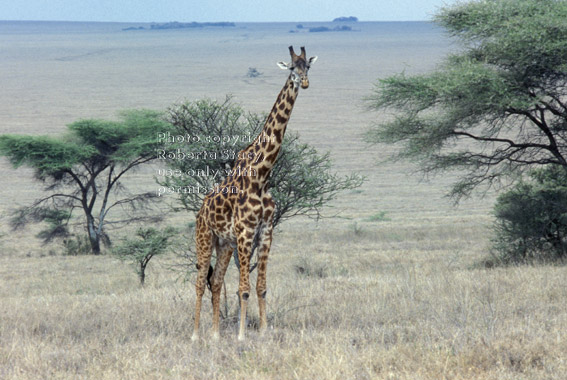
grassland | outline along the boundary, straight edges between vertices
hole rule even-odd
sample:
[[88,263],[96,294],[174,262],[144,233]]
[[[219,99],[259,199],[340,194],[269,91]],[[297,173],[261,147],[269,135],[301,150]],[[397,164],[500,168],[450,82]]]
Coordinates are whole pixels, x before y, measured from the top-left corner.
[[[226,277],[227,309],[218,343],[208,340],[212,307],[204,302],[202,340],[191,344],[195,295],[191,281],[179,282],[179,273],[167,269],[177,259],[172,255],[155,258],[149,265],[146,288],[140,288],[133,268],[109,256],[62,256],[60,245],[44,246],[34,238],[37,228],[14,232],[7,227],[9,211],[16,204],[25,204],[42,193],[27,169],[13,171],[5,161],[0,161],[0,379],[460,379],[561,380],[567,372],[567,268],[563,266],[488,268],[478,264],[489,254],[492,197],[468,200],[455,208],[443,195],[454,174],[423,182],[410,163],[388,162],[376,165],[395,152],[395,146],[368,147],[359,133],[377,118],[388,117],[364,112],[360,99],[370,92],[374,79],[405,69],[409,73],[431,70],[448,47],[442,37],[423,34],[399,37],[371,34],[290,36],[261,29],[218,32],[212,35],[165,34],[148,36],[99,33],[0,36],[9,53],[1,57],[5,90],[0,94],[0,111],[5,116],[3,132],[60,134],[65,124],[84,117],[112,117],[117,110],[132,107],[161,108],[185,98],[218,97],[231,93],[246,108],[256,112],[268,110],[285,79],[272,62],[285,58],[288,43],[303,44],[320,59],[310,72],[311,88],[300,95],[289,127],[301,132],[302,139],[322,150],[331,150],[338,172],[360,171],[369,179],[360,189],[343,194],[326,213],[330,217],[317,222],[294,218],[276,232],[268,269],[268,332],[261,337],[256,331],[257,309],[252,296],[247,342],[236,341],[237,273],[231,266]],[[127,183],[132,188],[153,186],[153,169],[136,173]],[[193,216],[168,213],[167,223],[182,228]],[[244,76],[251,65],[266,74],[254,82]]]
[[[233,267],[227,276],[228,314],[223,323],[220,343],[209,341],[206,330],[200,342],[190,343],[194,297],[191,285],[177,281],[174,274],[166,269],[167,257],[152,264],[146,288],[140,290],[133,269],[109,257],[14,257],[2,260],[0,290],[2,304],[0,332],[0,375],[5,379],[72,378],[115,379],[439,379],[562,379],[567,370],[565,330],[567,319],[566,267],[474,268],[461,257],[465,254],[482,255],[476,240],[484,233],[475,227],[462,228],[459,233],[445,228],[407,228],[392,224],[384,229],[365,226],[359,234],[350,229],[279,233],[270,260],[268,311],[270,330],[262,337],[255,332],[256,310],[252,306],[248,339],[245,343],[236,342],[237,274]],[[210,306],[206,302],[204,329],[210,328]]]

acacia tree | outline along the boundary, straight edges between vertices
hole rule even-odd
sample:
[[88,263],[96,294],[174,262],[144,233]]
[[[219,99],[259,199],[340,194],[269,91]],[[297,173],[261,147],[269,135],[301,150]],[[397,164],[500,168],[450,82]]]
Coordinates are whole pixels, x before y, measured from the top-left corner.
[[[162,171],[163,176],[158,176],[158,183],[165,189],[171,189],[179,201],[177,209],[197,213],[208,190],[222,181],[232,167],[237,153],[250,144],[261,131],[267,116],[245,112],[240,106],[233,103],[229,97],[223,102],[206,99],[173,106],[168,110],[166,118],[173,127],[171,134],[163,137],[163,152],[165,158],[172,152],[171,158],[161,161],[162,168],[169,168],[169,171]],[[339,192],[359,187],[365,178],[355,173],[345,177],[332,172],[332,166],[329,153],[320,154],[312,146],[300,142],[298,134],[287,130],[277,161],[270,174],[270,191],[276,204],[273,222],[274,226],[290,218],[301,215],[320,219],[322,210]],[[193,257],[186,258],[191,264]],[[256,241],[252,250],[258,245]]]
[[[156,158],[155,152],[157,145],[156,131],[166,130],[170,126],[161,119],[161,114],[153,111],[128,111],[121,113],[121,121],[81,120],[69,125],[67,133],[59,137],[7,135],[0,136],[0,155],[6,156],[15,168],[26,166],[33,168],[35,179],[45,184],[47,195],[16,211],[12,224],[15,228],[20,228],[31,222],[48,221],[49,228],[39,235],[47,241],[68,234],[68,225],[74,213],[78,210],[82,213],[92,252],[98,255],[101,251],[101,241],[108,241],[105,227],[135,220],[156,219],[148,214],[140,213],[156,195],[155,191],[131,193],[121,183],[127,173]],[[122,209],[121,218],[109,220],[109,213],[118,208]],[[137,215],[129,214],[135,210]]]
[[401,157],[419,161],[422,170],[428,173],[456,169],[462,174],[449,193],[457,199],[468,195],[480,185],[498,185],[502,180],[519,178],[522,173],[536,167],[551,165],[567,169],[567,49],[567,2],[559,0],[481,0],[463,3],[443,9],[435,16],[435,21],[460,42],[462,49],[446,58],[439,70],[428,74],[412,76],[400,74],[379,81],[372,96],[368,99],[371,109],[392,111],[395,115],[392,121],[380,123],[367,134],[375,142],[402,143]]
[[[233,165],[236,156],[240,150],[248,146],[261,131],[267,116],[245,112],[239,105],[233,104],[229,96],[223,103],[208,99],[177,105],[169,108],[166,118],[173,128],[168,141],[163,141],[163,152],[183,153],[185,160],[177,156],[162,161],[163,165],[173,170],[158,178],[158,183],[166,188],[173,189],[177,196],[182,209],[196,213],[200,209],[204,197],[208,191],[223,180]],[[300,142],[298,134],[288,130],[286,134],[276,163],[270,174],[270,191],[277,205],[273,221],[274,226],[285,220],[298,215],[304,215],[316,218],[321,217],[321,209],[341,191],[358,187],[362,184],[363,177],[355,173],[348,176],[341,176],[331,171],[332,167],[329,153],[321,154],[312,146]]]
[[179,233],[175,228],[169,227],[162,230],[158,230],[152,227],[140,228],[136,231],[136,239],[126,239],[118,246],[113,249],[113,254],[122,260],[129,261],[134,264],[136,272],[140,281],[141,286],[145,286],[146,270],[147,266],[153,257],[166,253],[175,243],[171,240]]

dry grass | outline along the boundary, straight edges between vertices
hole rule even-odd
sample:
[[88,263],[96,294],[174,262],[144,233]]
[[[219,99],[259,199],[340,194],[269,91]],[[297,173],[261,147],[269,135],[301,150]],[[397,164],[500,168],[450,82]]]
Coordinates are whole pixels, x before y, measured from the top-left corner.
[[[524,267],[501,269],[474,269],[463,265],[462,256],[453,257],[455,249],[467,250],[470,234],[447,234],[446,243],[418,244],[426,240],[401,229],[400,236],[383,237],[378,243],[373,235],[359,237],[352,230],[316,231],[308,239],[304,233],[285,231],[279,233],[270,264],[268,311],[270,329],[264,337],[255,333],[256,309],[251,307],[248,341],[237,343],[235,329],[237,274],[233,267],[227,277],[229,316],[224,320],[221,340],[218,344],[210,341],[206,330],[200,343],[190,343],[194,298],[192,285],[175,281],[175,274],[163,268],[168,258],[153,263],[145,289],[139,289],[133,269],[108,257],[56,257],[4,259],[0,276],[0,377],[8,379],[66,378],[127,379],[181,378],[206,379],[562,379],[567,370],[565,328],[567,321],[567,267]],[[207,302],[204,311],[204,330],[210,326],[210,306]],[[410,242],[402,251],[395,246],[402,240]]]
[[[146,289],[140,289],[133,268],[110,257],[63,257],[58,246],[44,246],[33,237],[39,228],[13,233],[6,226],[9,209],[15,204],[27,204],[41,193],[28,170],[13,171],[5,161],[0,161],[0,373],[2,379],[426,379],[461,379],[560,380],[567,371],[567,268],[550,266],[485,269],[477,265],[488,253],[491,198],[467,201],[455,210],[443,196],[451,175],[426,183],[413,176],[411,164],[399,162],[376,165],[396,149],[382,146],[369,149],[360,134],[375,118],[383,116],[363,112],[360,99],[368,94],[376,78],[404,70],[409,74],[432,69],[448,45],[440,37],[424,34],[402,37],[373,33],[288,35],[286,26],[278,30],[228,30],[206,33],[117,34],[108,32],[32,34],[0,34],[0,43],[9,50],[0,59],[3,81],[0,104],[6,131],[14,133],[60,133],[68,122],[90,117],[111,118],[117,110],[135,106],[159,109],[185,98],[220,97],[232,92],[245,108],[255,112],[268,111],[285,78],[273,62],[285,58],[288,44],[303,45],[320,59],[310,73],[311,88],[300,96],[289,127],[301,132],[303,140],[333,153],[336,168],[344,174],[356,169],[369,177],[362,189],[344,194],[326,214],[339,216],[317,223],[294,219],[276,233],[268,270],[268,312],[270,329],[264,337],[257,334],[255,296],[252,300],[247,342],[237,343],[235,329],[237,274],[232,267],[227,276],[228,316],[223,322],[220,343],[208,341],[211,307],[205,302],[202,341],[191,344],[194,292],[192,284],[177,281],[177,274],[166,268],[172,257],[158,257],[150,264]],[[154,185],[151,172],[139,172],[129,183],[145,189]],[[260,81],[247,81],[244,76],[251,65],[265,73]],[[171,216],[169,223],[180,226],[188,222],[188,215]]]

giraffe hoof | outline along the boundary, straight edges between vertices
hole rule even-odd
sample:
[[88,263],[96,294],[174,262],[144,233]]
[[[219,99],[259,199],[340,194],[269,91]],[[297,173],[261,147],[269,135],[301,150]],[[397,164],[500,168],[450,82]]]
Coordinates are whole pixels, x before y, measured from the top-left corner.
[[220,337],[220,336],[219,332],[213,332],[212,336],[212,340],[215,341],[219,341]]
[[245,341],[245,336],[243,335],[238,335],[238,341],[242,342]]
[[199,335],[195,333],[194,333],[191,338],[192,343],[193,342],[195,342],[199,339]]

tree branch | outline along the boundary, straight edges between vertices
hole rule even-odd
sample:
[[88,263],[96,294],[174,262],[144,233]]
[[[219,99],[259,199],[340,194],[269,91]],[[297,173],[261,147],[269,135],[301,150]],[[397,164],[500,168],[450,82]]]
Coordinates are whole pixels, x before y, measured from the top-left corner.
[[56,193],[58,194],[53,194],[44,198],[41,198],[37,200],[31,205],[26,208],[33,208],[37,207],[42,203],[43,203],[51,199],[58,198],[67,198],[75,200],[79,202],[82,202],[81,198],[68,194],[60,193]]
[[493,142],[504,143],[508,144],[512,147],[525,148],[537,148],[550,150],[550,146],[548,145],[532,143],[517,143],[512,140],[508,139],[492,137],[483,137],[477,136],[467,132],[461,131],[454,131],[453,134],[459,136],[463,136],[468,137],[477,141],[488,142]]
[[75,173],[70,169],[64,171],[69,174],[74,180],[77,183],[81,190],[81,192],[85,192],[85,186],[81,181],[76,173]]
[[153,198],[156,198],[157,196],[155,193],[151,192],[146,192],[148,193],[139,194],[132,197],[119,200],[115,202],[106,209],[106,213],[111,209],[116,206],[120,205],[134,202],[139,201],[146,201]]

